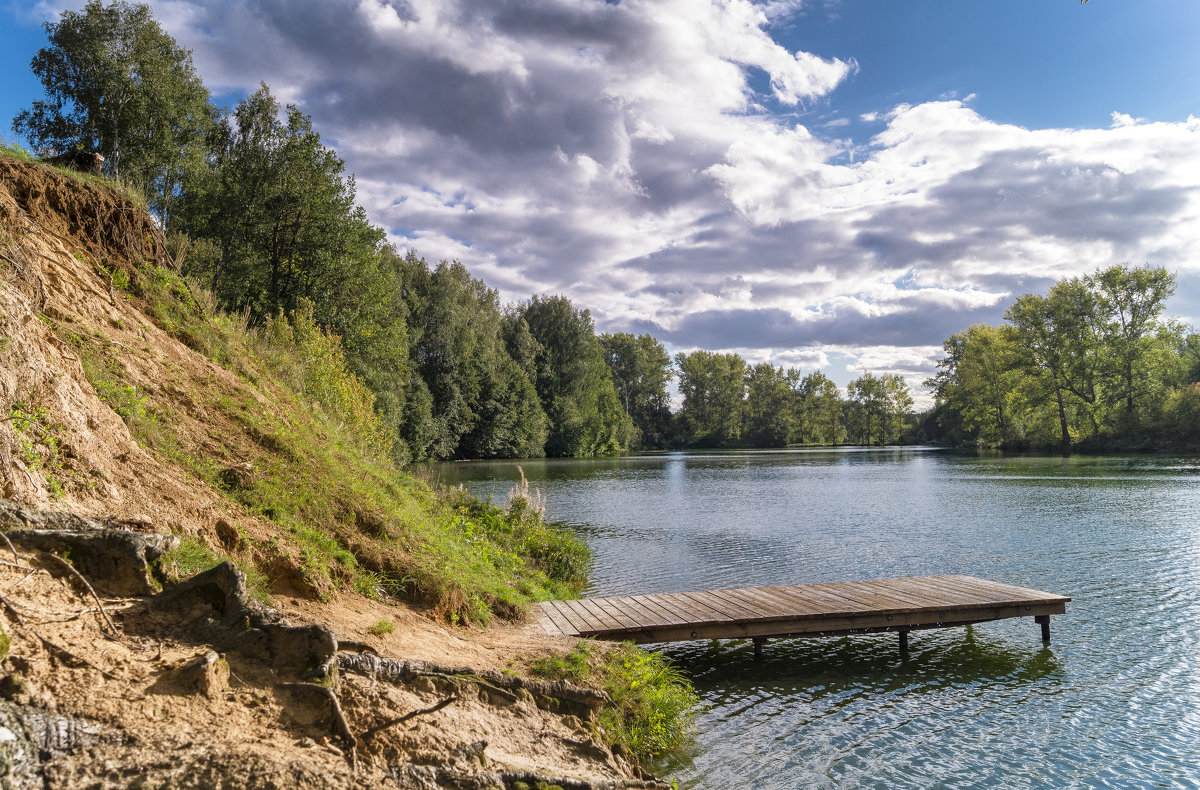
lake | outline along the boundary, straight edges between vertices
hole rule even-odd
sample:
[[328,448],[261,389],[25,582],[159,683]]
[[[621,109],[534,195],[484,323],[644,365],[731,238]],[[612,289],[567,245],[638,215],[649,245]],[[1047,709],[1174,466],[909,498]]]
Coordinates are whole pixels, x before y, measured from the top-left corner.
[[[1200,787],[1200,459],[1155,456],[1111,457],[982,456],[919,448],[641,455],[615,459],[521,461],[525,476],[545,495],[548,517],[572,525],[596,555],[589,596],[941,574],[967,574],[1072,596],[1065,615],[1052,617],[1053,645],[1045,647],[1031,618],[911,634],[909,654],[900,655],[895,634],[769,641],[759,662],[749,641],[700,642],[660,647],[693,680],[703,700],[693,748],[650,766],[660,776],[677,777],[681,787],[718,788]],[[519,475],[517,462],[439,464],[440,478],[501,502]]]

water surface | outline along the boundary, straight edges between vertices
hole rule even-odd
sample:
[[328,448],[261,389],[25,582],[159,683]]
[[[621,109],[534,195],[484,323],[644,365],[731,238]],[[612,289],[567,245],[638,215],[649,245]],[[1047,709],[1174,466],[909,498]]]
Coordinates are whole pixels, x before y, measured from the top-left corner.
[[[1037,626],[1028,618],[939,631],[912,632],[908,656],[899,654],[894,634],[769,642],[757,663],[747,641],[695,642],[661,648],[693,679],[704,701],[694,747],[653,767],[694,788],[1200,787],[1200,459],[1160,457],[978,457],[927,449],[654,454],[594,461],[521,461],[525,476],[545,495],[549,517],[572,524],[596,554],[590,596],[936,574],[963,573],[1073,596],[1066,615],[1052,618],[1053,645],[1043,648]],[[501,501],[519,476],[516,462],[441,464],[440,477]]]

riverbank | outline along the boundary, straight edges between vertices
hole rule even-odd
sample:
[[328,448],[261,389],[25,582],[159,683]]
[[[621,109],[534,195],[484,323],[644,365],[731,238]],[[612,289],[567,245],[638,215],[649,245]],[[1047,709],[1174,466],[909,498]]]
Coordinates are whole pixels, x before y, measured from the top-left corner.
[[[221,315],[204,292],[177,275],[186,242],[165,240],[146,212],[100,182],[0,156],[0,496],[18,510],[65,519],[81,533],[139,536],[172,544],[136,590],[119,590],[83,568],[89,550],[76,543],[22,549],[4,565],[0,626],[7,636],[5,672],[13,680],[2,693],[12,732],[75,731],[96,736],[39,745],[32,764],[9,751],[5,770],[31,765],[51,787],[118,786],[136,774],[149,786],[178,787],[194,768],[196,786],[442,786],[523,786],[541,781],[573,787],[640,786],[636,762],[617,736],[597,724],[599,705],[582,710],[516,685],[544,683],[529,672],[534,662],[573,648],[530,635],[518,622],[527,601],[576,593],[585,579],[588,552],[571,534],[543,521],[529,492],[518,492],[507,508],[485,505],[458,491],[436,490],[396,468],[374,420],[369,393],[349,373],[338,342],[301,314],[252,332],[240,317]],[[277,655],[266,632],[267,652],[239,659],[224,631],[257,632],[258,617],[324,633],[325,664],[357,650],[408,665],[390,681],[349,671],[313,676],[308,653]],[[243,578],[250,603],[280,612],[223,622],[230,605],[205,594],[171,618],[151,617],[154,588],[185,589],[192,577],[216,567]],[[364,740],[352,761],[348,745],[385,721],[436,706],[452,696],[455,701]],[[102,604],[84,601],[61,558],[93,578]],[[196,669],[227,668],[213,681],[179,680]],[[111,625],[96,610],[113,609]]]

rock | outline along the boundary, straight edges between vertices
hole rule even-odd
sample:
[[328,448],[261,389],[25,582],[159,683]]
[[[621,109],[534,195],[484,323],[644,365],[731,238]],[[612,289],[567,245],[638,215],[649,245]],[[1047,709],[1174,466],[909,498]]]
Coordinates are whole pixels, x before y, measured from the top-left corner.
[[170,670],[151,687],[150,691],[159,692],[189,694],[199,693],[213,699],[218,698],[227,689],[230,675],[229,665],[216,652],[209,650],[200,655]]
[[45,163],[57,166],[70,168],[79,172],[95,175],[102,175],[105,157],[99,153],[76,150],[48,157],[42,160]]

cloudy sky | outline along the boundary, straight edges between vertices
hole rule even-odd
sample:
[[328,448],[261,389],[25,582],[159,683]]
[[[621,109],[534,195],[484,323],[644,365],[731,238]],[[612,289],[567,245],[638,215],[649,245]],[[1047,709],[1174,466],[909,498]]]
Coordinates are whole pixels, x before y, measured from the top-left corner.
[[[1189,323],[1200,324],[1200,5],[1193,0],[991,0],[609,0],[150,0],[157,19],[188,49],[213,93],[230,104],[265,80],[279,98],[300,105],[357,176],[360,202],[401,248],[412,247],[429,260],[459,258],[510,302],[536,293],[562,293],[591,310],[600,331],[651,332],[675,351],[707,348],[827,373],[842,385],[864,370],[903,373],[916,388],[932,371],[945,337],[976,322],[998,323],[1011,299],[1064,277],[1119,263],[1164,265],[1179,276],[1179,292],[1169,309]],[[41,94],[27,64],[44,39],[39,23],[80,2],[0,2],[0,118],[7,120]]]

